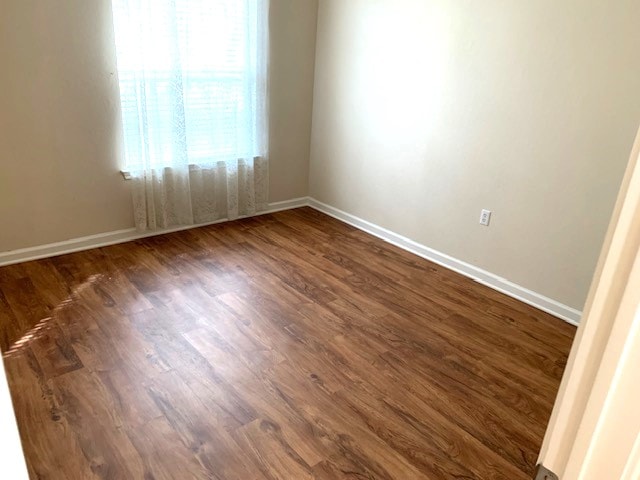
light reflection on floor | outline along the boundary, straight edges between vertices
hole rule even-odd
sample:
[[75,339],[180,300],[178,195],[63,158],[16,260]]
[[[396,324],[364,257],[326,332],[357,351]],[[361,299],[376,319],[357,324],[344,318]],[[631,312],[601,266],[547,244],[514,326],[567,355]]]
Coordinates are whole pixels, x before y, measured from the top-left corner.
[[13,343],[7,351],[2,354],[3,358],[7,359],[11,357],[19,355],[24,348],[29,346],[34,341],[41,337],[50,327],[51,323],[62,310],[76,301],[77,301],[81,293],[102,280],[103,280],[104,274],[94,274],[87,278],[84,282],[73,289],[70,295],[53,309],[52,315],[41,320],[37,323],[19,339]]

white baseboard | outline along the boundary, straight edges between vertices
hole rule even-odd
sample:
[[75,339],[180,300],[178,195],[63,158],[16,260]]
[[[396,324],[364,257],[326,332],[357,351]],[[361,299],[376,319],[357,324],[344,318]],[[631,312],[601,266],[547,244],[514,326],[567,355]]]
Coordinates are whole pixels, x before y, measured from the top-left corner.
[[553,315],[577,327],[582,316],[582,312],[512,282],[480,268],[437,251],[372,223],[311,198],[308,205],[313,208],[381,239],[389,243],[470,278],[475,281]]
[[[203,226],[226,222],[227,218],[216,221],[197,225],[181,226],[149,232],[140,232],[133,228],[76,238],[54,243],[4,252],[0,252],[0,266],[4,266],[86,250],[107,246],[153,236],[180,231]],[[262,215],[309,205],[308,197],[304,197],[280,202],[270,203],[268,209],[256,214]]]
[[308,206],[309,206],[309,197],[300,197],[294,199],[272,203],[269,204],[269,208],[265,211],[259,212],[258,215],[262,215],[272,213]]
[[[379,226],[309,197],[303,197],[270,204],[268,209],[258,213],[260,215],[307,206],[311,207],[414,254],[459,273],[491,288],[555,316],[577,326],[581,317],[581,312],[552,299],[523,287],[499,276],[430,248]],[[65,241],[0,253],[0,266],[8,265],[102,247],[153,236],[185,230],[196,227],[221,223],[228,220],[223,219],[215,222],[192,226],[181,226],[168,229],[142,233],[133,228],[72,239]]]

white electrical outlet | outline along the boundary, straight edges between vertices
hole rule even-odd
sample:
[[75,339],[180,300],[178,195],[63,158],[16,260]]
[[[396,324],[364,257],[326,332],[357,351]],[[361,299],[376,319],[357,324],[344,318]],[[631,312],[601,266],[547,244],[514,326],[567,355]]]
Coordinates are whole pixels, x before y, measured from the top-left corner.
[[488,210],[483,209],[481,212],[480,220],[480,224],[484,225],[485,226],[489,226],[490,224],[491,216],[492,212]]

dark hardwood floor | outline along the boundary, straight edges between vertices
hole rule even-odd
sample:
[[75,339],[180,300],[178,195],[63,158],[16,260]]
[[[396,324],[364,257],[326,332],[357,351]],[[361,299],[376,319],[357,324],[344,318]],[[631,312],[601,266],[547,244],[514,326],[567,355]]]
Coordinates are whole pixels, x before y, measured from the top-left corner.
[[59,257],[0,268],[0,341],[30,474],[41,479],[422,479],[530,479],[575,330],[564,322],[388,244],[308,208],[303,208]]

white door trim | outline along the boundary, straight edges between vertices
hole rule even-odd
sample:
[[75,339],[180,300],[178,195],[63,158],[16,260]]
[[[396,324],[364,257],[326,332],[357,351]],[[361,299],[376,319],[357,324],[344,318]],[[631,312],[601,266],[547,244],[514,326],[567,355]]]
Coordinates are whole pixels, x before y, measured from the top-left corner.
[[620,479],[624,470],[636,468],[636,464],[629,467],[640,430],[640,414],[637,403],[640,393],[637,370],[640,363],[640,131],[639,131],[622,185],[587,302],[583,319],[577,333],[540,454],[539,462],[558,475],[563,480],[607,478]]

